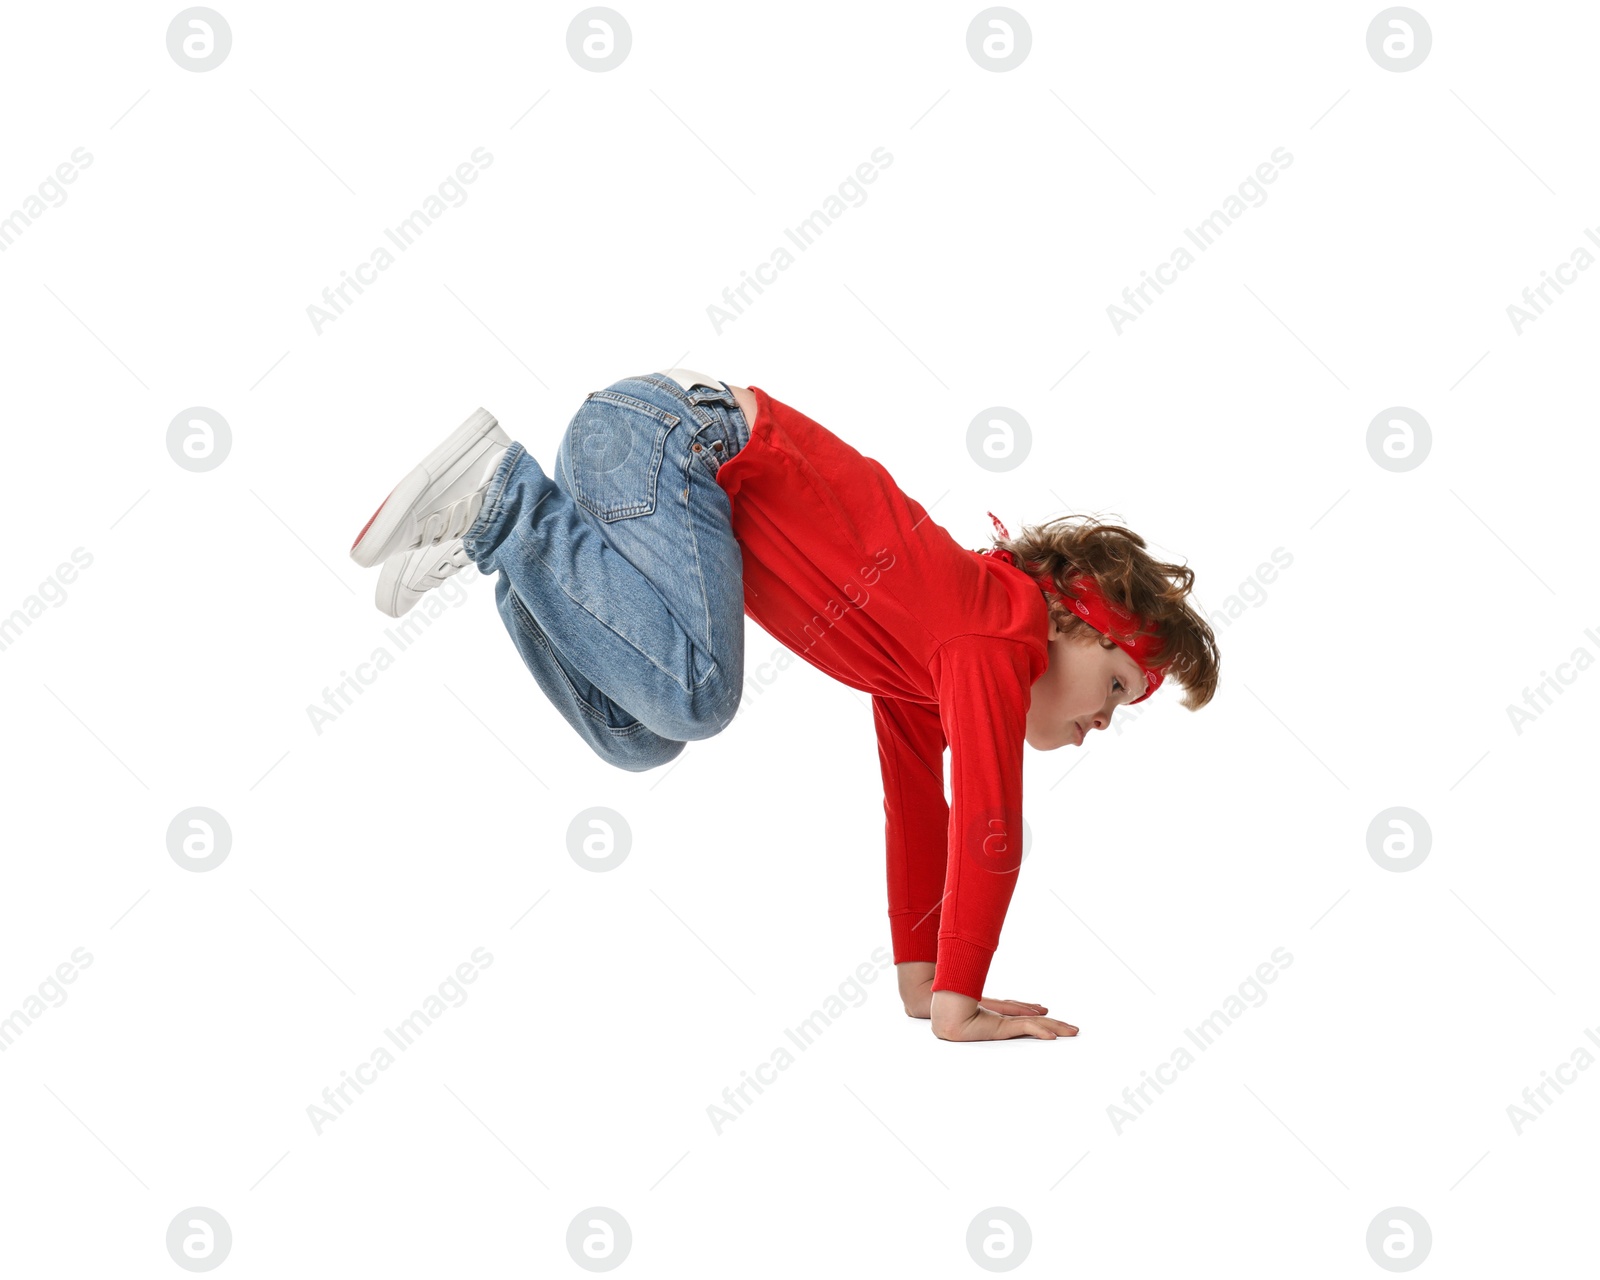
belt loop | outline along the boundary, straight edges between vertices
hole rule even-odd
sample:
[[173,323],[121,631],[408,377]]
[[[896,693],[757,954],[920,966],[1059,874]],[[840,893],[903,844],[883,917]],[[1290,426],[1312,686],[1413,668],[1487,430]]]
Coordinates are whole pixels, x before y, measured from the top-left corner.
[[733,394],[723,383],[714,388],[699,384],[686,393],[691,403],[699,404],[705,401],[714,401],[721,404],[737,404]]

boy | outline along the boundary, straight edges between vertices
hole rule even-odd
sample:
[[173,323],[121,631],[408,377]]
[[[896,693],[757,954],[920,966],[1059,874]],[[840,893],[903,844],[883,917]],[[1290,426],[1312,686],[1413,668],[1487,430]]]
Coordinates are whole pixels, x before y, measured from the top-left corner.
[[[401,482],[358,535],[350,554],[363,567],[381,565],[378,606],[396,617],[469,560],[496,579],[496,606],[527,667],[568,723],[606,761],[635,772],[660,766],[731,722],[742,695],[745,615],[814,667],[871,696],[885,796],[888,914],[901,995],[909,1016],[928,1018],[939,1039],[975,1040],[1076,1035],[1041,1005],[984,997],[984,985],[1021,863],[1023,744],[1051,751],[1108,726],[1117,707],[1146,699],[1170,673],[1185,690],[1183,705],[1196,710],[1214,695],[1219,661],[1212,629],[1187,603],[1193,571],[1150,558],[1141,537],[1120,527],[1060,518],[1011,538],[996,519],[997,544],[982,553],[962,549],[877,462],[758,387],[735,387],[689,369],[671,369],[624,379],[589,395],[567,428],[550,475],[481,408]],[[951,749],[951,797],[944,798],[943,751]]]

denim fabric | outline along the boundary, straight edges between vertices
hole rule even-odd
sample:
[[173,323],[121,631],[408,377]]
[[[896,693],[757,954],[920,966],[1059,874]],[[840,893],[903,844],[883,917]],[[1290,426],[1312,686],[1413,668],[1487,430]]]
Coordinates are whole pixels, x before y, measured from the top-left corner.
[[552,479],[521,443],[513,442],[491,480],[479,516],[463,538],[468,553],[482,574],[497,573],[496,606],[520,655],[542,690],[576,732],[605,760],[628,771],[645,771],[673,760],[689,741],[711,737],[727,726],[737,711],[743,684],[744,612],[741,551],[731,529],[729,499],[716,480],[717,470],[749,441],[749,426],[727,386],[684,388],[663,373],[623,379],[588,396],[569,424],[555,457]]

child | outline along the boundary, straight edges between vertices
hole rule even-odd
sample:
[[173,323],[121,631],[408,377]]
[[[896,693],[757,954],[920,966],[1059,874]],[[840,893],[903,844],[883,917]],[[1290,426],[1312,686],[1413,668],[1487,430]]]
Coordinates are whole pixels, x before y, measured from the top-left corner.
[[[527,667],[568,723],[604,759],[631,772],[656,768],[731,723],[742,697],[745,614],[799,657],[871,697],[885,796],[888,917],[901,994],[909,1016],[928,1018],[941,1040],[980,1040],[1077,1034],[1040,1005],[985,997],[983,988],[1021,863],[1023,741],[1040,751],[1081,744],[1089,731],[1108,728],[1117,707],[1145,700],[1171,673],[1193,711],[1214,695],[1220,662],[1211,628],[1187,603],[1193,571],[1153,560],[1140,537],[1122,527],[1060,518],[1011,538],[997,519],[995,545],[982,553],[961,548],[877,462],[758,387],[735,387],[688,369],[626,378],[588,396],[568,426],[549,474],[481,408],[397,486],[357,537],[350,554],[363,567],[381,565],[378,606],[395,617],[469,561],[496,579],[496,606]],[[944,797],[943,751],[951,748],[951,797]]]

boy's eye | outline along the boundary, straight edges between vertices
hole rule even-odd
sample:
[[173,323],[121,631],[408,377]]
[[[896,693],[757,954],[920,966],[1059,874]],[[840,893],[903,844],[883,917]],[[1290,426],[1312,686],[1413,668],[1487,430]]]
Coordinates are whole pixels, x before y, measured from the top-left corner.
[[1114,690],[1119,691],[1123,690],[1125,687],[1120,680],[1114,678],[1113,686]]

